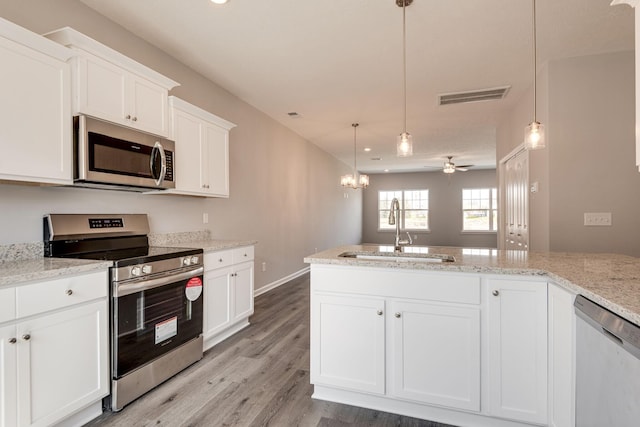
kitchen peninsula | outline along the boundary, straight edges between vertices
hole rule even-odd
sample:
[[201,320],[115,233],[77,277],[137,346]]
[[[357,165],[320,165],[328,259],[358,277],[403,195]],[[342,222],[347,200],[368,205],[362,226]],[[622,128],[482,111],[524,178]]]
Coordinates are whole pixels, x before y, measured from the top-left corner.
[[[572,425],[575,394],[574,360],[575,344],[573,304],[576,295],[581,294],[635,324],[640,324],[640,264],[637,258],[612,254],[543,253],[489,249],[441,247],[407,247],[401,257],[393,253],[393,246],[356,245],[335,248],[308,256],[304,261],[311,264],[311,381],[314,385],[314,398],[365,407],[462,426]],[[454,262],[438,262],[449,257],[455,258]]]

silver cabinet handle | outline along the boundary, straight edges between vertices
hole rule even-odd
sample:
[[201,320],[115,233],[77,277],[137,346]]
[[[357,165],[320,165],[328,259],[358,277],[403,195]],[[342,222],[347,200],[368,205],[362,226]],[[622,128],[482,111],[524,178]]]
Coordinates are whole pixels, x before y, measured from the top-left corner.
[[495,290],[491,293],[495,296],[499,296],[499,291],[497,290]]
[[66,292],[66,294],[70,296],[71,295],[73,294],[73,291],[70,289],[69,288]]
[[17,342],[16,338],[14,337],[9,339],[9,343],[14,344]]
[[22,339],[27,341],[30,340],[31,337],[30,334],[24,334],[22,337]]
[[395,316],[396,318],[400,318],[401,317],[401,313],[397,312],[396,311]]
[[383,311],[379,309],[378,311],[377,309],[377,315],[381,316],[383,315]]

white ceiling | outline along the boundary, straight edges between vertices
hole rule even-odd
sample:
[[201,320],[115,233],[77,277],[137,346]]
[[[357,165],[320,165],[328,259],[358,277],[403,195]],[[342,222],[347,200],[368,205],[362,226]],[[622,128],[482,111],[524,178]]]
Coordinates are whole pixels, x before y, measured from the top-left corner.
[[[349,165],[353,164],[353,122],[358,122],[358,169],[365,172],[431,170],[425,166],[441,167],[447,155],[453,155],[455,164],[474,164],[478,168],[495,168],[495,130],[501,116],[512,107],[532,85],[532,0],[415,0],[406,10],[407,46],[407,129],[414,137],[414,157],[395,157],[395,138],[403,129],[402,64],[402,11],[393,0],[231,0],[225,5],[217,5],[208,0],[82,0],[85,4],[178,59]],[[538,61],[589,54],[634,49],[634,10],[626,5],[610,6],[610,0],[537,0]],[[450,106],[437,106],[438,94],[506,86],[512,86],[505,100]],[[291,119],[287,113],[296,111],[302,117]],[[373,149],[368,153],[361,151],[365,146]]]

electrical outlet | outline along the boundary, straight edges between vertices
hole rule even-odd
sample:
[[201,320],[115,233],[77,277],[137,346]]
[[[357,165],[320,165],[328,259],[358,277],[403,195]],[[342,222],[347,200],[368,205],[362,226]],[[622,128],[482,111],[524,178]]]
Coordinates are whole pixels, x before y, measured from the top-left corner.
[[261,268],[262,272],[266,272],[266,262],[262,262],[262,264]]
[[584,226],[612,226],[612,215],[609,211],[605,213],[584,213]]
[[202,218],[203,224],[208,224],[209,220],[209,218],[208,213],[203,213],[203,217]]

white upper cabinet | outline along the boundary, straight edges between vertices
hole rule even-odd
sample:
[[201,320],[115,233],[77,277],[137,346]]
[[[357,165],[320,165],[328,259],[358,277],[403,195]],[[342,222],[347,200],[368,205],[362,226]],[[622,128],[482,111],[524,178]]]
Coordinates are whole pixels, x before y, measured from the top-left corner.
[[176,189],[162,192],[168,193],[210,197],[229,197],[229,131],[236,125],[171,95],[169,98],[171,122],[171,129],[170,136],[176,143],[175,170]]
[[70,65],[66,62],[74,55],[72,51],[10,22],[0,18],[0,88],[3,98],[0,108],[0,180],[18,181],[51,184],[72,184],[72,138]]
[[165,137],[169,136],[168,91],[180,84],[82,34],[71,28],[67,27],[47,34],[47,37],[76,51],[78,56],[74,59],[72,71],[73,85],[73,114],[82,113],[150,133]]

